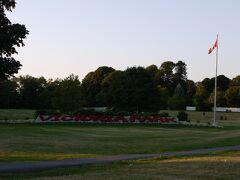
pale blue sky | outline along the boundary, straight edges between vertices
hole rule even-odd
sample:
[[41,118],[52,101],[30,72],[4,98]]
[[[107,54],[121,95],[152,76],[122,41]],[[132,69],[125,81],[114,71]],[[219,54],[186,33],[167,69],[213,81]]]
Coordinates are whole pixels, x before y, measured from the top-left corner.
[[215,68],[215,56],[207,54],[208,50],[213,44],[218,32],[220,36],[219,63],[219,74],[224,74],[229,77],[232,78],[240,74],[240,44],[240,0],[234,0],[119,0],[17,0],[17,6],[13,13],[7,14],[13,22],[25,24],[30,32],[24,48],[20,48],[17,57],[23,65],[19,75],[24,75],[28,74],[38,77],[42,75],[47,78],[63,78],[73,73],[77,75],[82,79],[87,73],[94,70],[100,66],[110,66],[116,69],[123,70],[131,66],[147,66],[153,64],[160,66],[162,62],[169,60],[176,62],[179,60],[185,61],[188,68],[188,78],[196,81],[201,80],[206,77],[213,77]]

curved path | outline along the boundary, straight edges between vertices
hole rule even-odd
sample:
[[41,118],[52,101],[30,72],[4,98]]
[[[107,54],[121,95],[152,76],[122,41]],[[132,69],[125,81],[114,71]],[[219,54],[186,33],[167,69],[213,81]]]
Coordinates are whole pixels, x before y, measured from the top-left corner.
[[59,168],[75,167],[78,166],[95,164],[106,163],[110,163],[118,161],[128,160],[132,160],[161,157],[178,156],[199,155],[207,154],[215,152],[226,151],[240,150],[240,145],[236,146],[220,147],[215,148],[211,148],[192,150],[188,151],[168,152],[161,153],[155,154],[138,154],[120,155],[108,156],[92,158],[71,159],[65,160],[46,161],[44,162],[31,162],[9,163],[0,163],[0,173],[7,173],[22,172],[26,172],[39,171],[52,169]]

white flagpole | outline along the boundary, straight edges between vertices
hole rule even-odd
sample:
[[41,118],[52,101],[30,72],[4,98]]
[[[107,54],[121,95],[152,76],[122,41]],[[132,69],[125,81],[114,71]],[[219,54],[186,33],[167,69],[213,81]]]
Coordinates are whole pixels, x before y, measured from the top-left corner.
[[217,125],[216,124],[216,115],[217,101],[217,77],[218,69],[217,71],[218,65],[218,48],[219,44],[218,39],[218,34],[217,36],[217,40],[216,55],[216,67],[215,82],[215,90],[214,105],[214,117],[213,126]]

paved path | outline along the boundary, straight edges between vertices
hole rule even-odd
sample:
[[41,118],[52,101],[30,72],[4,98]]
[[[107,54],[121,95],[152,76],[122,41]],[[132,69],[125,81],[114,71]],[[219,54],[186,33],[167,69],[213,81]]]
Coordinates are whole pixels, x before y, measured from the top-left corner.
[[240,150],[240,145],[236,146],[220,147],[214,148],[200,149],[188,151],[170,152],[161,153],[155,154],[137,154],[108,156],[92,158],[71,159],[65,160],[46,161],[44,162],[31,162],[9,163],[0,163],[0,173],[7,173],[22,172],[26,172],[39,171],[52,169],[59,168],[75,167],[78,166],[95,164],[106,163],[110,163],[118,161],[129,160],[133,160],[151,158],[159,157],[178,156],[199,155],[203,154],[207,154],[215,152],[224,151],[236,150]]

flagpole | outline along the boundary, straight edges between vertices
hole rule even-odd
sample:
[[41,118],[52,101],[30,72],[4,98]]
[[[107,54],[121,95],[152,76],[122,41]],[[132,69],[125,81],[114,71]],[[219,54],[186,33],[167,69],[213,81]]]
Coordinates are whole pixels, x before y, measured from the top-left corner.
[[215,90],[214,105],[214,117],[213,126],[217,125],[216,124],[216,115],[217,101],[217,78],[218,68],[217,70],[218,66],[218,49],[219,45],[218,38],[218,34],[217,37],[217,41],[218,45],[217,43],[216,56],[216,67],[215,82]]

